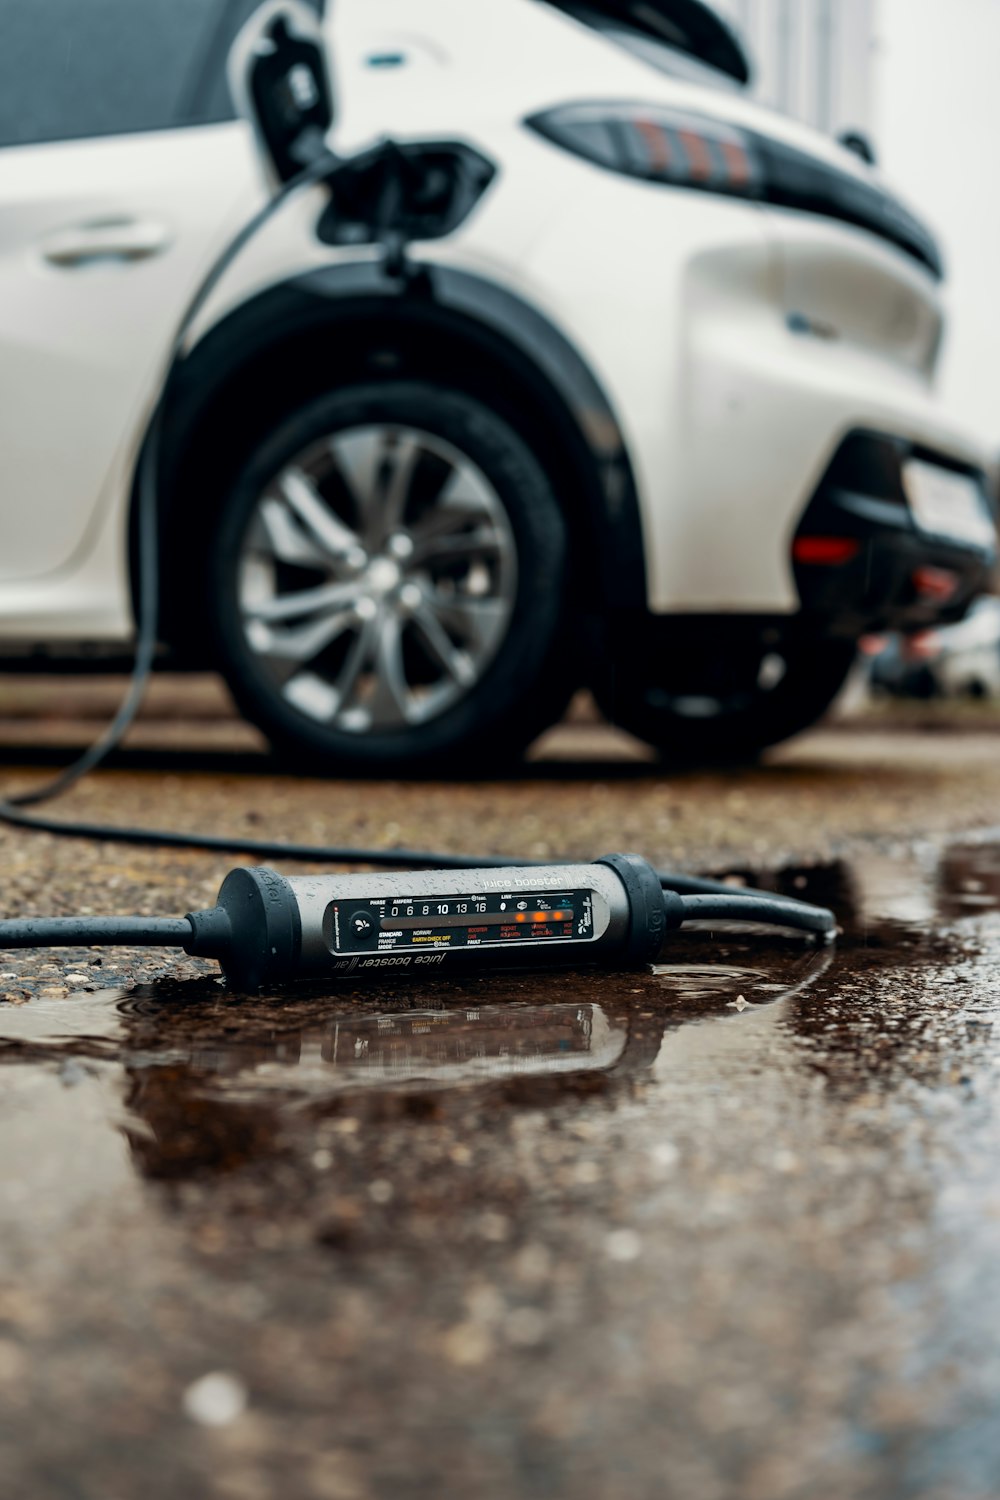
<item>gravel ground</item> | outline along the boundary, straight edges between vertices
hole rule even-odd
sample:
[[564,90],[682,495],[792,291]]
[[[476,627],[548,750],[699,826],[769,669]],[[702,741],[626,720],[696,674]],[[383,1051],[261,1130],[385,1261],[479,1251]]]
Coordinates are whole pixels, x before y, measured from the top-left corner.
[[[0,954],[0,1489],[10,1500],[270,1500],[509,1500],[516,1496],[582,1500],[995,1500],[1000,1463],[998,1298],[1000,1061],[993,1035],[1000,975],[1000,851],[984,831],[1000,819],[1000,760],[990,725],[962,735],[864,726],[815,732],[751,771],[665,777],[636,746],[581,715],[540,746],[533,764],[501,783],[324,783],[281,776],[207,688],[191,716],[166,684],[126,753],[53,809],[61,816],[355,844],[404,844],[542,856],[635,847],[662,864],[743,873],[835,905],[846,929],[835,954],[723,930],[678,940],[651,972],[422,982],[238,999],[222,988],[211,965],[155,951]],[[82,843],[2,830],[2,914],[88,910],[174,914],[210,902],[230,861],[216,856]],[[101,697],[27,699],[13,688],[0,738],[4,783],[23,784],[92,732]]]

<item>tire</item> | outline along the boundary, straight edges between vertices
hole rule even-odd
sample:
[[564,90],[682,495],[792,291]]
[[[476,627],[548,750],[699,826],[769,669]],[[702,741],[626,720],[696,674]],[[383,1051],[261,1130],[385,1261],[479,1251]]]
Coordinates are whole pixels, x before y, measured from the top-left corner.
[[208,552],[208,592],[216,660],[243,714],[263,731],[279,753],[320,772],[423,773],[460,769],[475,775],[486,760],[515,756],[562,713],[576,682],[556,658],[565,611],[568,544],[564,519],[543,468],[518,435],[483,403],[445,388],[406,381],[332,391],[294,413],[263,438],[243,465],[220,511]]
[[[654,669],[640,663],[606,670],[594,691],[604,712],[614,723],[658,749],[668,763],[687,766],[753,762],[762,750],[793,736],[820,720],[843,686],[856,655],[855,642],[791,636],[782,646],[763,646],[742,652],[736,675],[729,671],[724,689],[693,690],[689,668],[682,691]],[[705,683],[711,682],[710,664],[705,664]]]

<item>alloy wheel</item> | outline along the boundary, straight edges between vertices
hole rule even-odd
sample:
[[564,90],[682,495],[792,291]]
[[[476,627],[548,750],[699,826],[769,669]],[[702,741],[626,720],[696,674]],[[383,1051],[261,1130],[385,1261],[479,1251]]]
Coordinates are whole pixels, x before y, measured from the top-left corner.
[[244,638],[253,656],[290,705],[310,719],[358,735],[416,726],[445,712],[478,685],[505,636],[513,613],[517,588],[517,547],[504,504],[478,466],[451,444],[412,426],[380,424],[345,428],[306,448],[273,477],[253,508],[238,557],[238,597]]

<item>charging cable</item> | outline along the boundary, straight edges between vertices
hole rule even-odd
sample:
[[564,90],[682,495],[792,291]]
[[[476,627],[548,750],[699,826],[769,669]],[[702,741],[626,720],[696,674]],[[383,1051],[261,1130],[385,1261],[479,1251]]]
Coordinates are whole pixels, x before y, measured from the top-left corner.
[[[833,912],[803,902],[673,872],[657,871],[636,856],[611,856],[595,865],[511,863],[509,857],[456,855],[439,851],[313,845],[54,819],[28,810],[66,793],[119,746],[140,708],[155,660],[159,614],[158,481],[163,395],[151,420],[139,467],[137,502],[138,607],[134,665],[124,700],[104,732],[78,759],[44,784],[0,798],[0,821],[23,830],[90,840],[233,853],[257,860],[277,859],[396,868],[411,866],[450,872],[431,883],[417,875],[284,878],[267,869],[235,870],[227,878],[214,911],[177,918],[99,917],[18,919],[0,922],[0,948],[91,945],[170,946],[220,960],[230,980],[243,989],[306,975],[446,962],[529,953],[531,960],[630,962],[655,956],[667,930],[689,921],[733,921],[783,927],[831,941],[837,929]],[[342,163],[317,140],[312,160],[249,220],[217,258],[191,297],[167,354],[167,376],[181,356],[193,320],[240,253],[290,198],[333,177]],[[349,909],[361,947],[340,946],[339,912]],[[436,918],[450,918],[444,929],[434,925]],[[282,911],[280,935],[272,928]]]
[[[18,810],[48,801],[67,791],[118,747],[141,706],[155,660],[159,614],[158,475],[163,409],[162,393],[150,422],[140,462],[137,489],[137,628],[133,667],[126,695],[105,731],[76,761],[40,787],[9,794],[0,800],[0,819],[19,827],[73,835],[75,826],[28,815]],[[163,387],[181,355],[192,324],[227,271],[246,247],[290,198],[330,177],[340,163],[337,158],[324,149],[318,150],[306,167],[282,187],[246,222],[213,263],[188,302],[167,353]],[[113,828],[98,833],[90,831],[79,836],[113,838]],[[149,841],[160,842],[159,835]]]

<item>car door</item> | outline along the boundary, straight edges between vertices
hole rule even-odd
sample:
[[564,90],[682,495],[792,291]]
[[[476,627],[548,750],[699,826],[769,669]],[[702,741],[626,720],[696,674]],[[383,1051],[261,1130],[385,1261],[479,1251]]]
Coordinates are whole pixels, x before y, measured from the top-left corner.
[[227,43],[255,0],[0,0],[0,439],[0,580],[41,578],[67,566],[84,550],[101,508],[130,482],[130,448],[161,378],[163,360],[188,297],[215,252],[261,198],[263,191],[247,127],[231,118],[223,81]]

